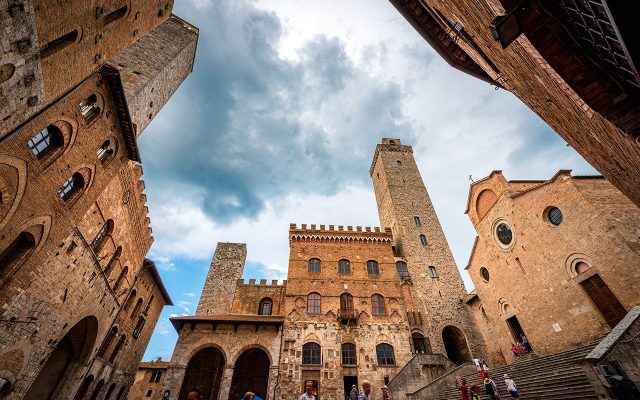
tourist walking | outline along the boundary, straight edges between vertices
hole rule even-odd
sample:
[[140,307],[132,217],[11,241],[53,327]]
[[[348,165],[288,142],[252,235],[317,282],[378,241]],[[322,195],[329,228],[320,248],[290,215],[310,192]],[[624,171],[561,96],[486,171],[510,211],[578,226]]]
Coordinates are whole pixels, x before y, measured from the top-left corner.
[[457,378],[455,384],[456,389],[460,391],[461,393],[461,400],[469,400],[469,386],[464,378]]
[[305,391],[299,398],[299,400],[315,400],[315,396],[313,394],[313,382],[309,380],[310,381],[306,381],[305,386]]
[[513,399],[518,400],[519,400],[519,394],[518,394],[516,385],[514,381],[508,374],[504,374],[504,380],[507,387],[507,392],[508,390],[510,394]]
[[383,400],[393,400],[392,396],[386,385],[382,387],[383,396]]
[[493,381],[488,377],[484,379],[484,385],[486,394],[488,395],[490,400],[497,400],[500,398],[499,395],[498,390],[496,386],[494,381]]
[[373,400],[373,396],[371,394],[371,384],[368,380],[363,380],[361,384],[363,392],[361,394],[359,400]]
[[524,345],[527,352],[532,352],[532,348],[530,343],[527,337],[523,334],[521,334],[522,342]]
[[480,387],[477,385],[473,385],[470,390],[471,392],[471,400],[481,400],[480,391]]
[[357,386],[354,384],[353,383],[352,388],[349,394],[349,399],[352,400],[358,400],[359,393],[358,392]]
[[519,356],[519,352],[518,349],[515,344],[512,343],[511,350],[515,357],[518,357]]
[[473,361],[476,366],[478,372],[482,371],[481,370],[480,358],[479,360],[479,358],[474,358]]
[[187,394],[186,400],[204,400],[204,391],[198,387],[193,387]]

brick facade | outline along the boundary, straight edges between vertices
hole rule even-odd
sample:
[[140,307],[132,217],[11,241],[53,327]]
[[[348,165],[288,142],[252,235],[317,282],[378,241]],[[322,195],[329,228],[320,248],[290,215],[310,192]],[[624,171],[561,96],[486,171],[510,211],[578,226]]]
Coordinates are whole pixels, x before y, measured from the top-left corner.
[[[53,399],[124,398],[164,304],[172,304],[153,262],[144,258],[153,241],[136,139],[140,132],[130,118],[138,109],[126,105],[146,90],[157,92],[154,116],[192,69],[198,30],[171,14],[172,0],[155,2],[139,1],[98,3],[86,2],[70,8],[53,1],[9,1],[0,4],[0,130],[0,376],[11,386],[3,398],[49,398]],[[171,33],[181,38],[156,54],[138,54],[140,61],[153,65],[145,79],[155,84],[130,85],[127,67],[109,61],[138,41],[156,31],[145,43],[158,45],[157,33],[167,33],[167,24],[172,25]]]
[[[537,354],[551,354],[573,348],[600,338],[611,329],[611,324],[620,318],[610,317],[608,321],[584,286],[599,276],[623,308],[622,314],[640,303],[640,296],[635,288],[640,282],[637,261],[640,250],[638,231],[640,224],[640,209],[610,183],[600,176],[571,176],[570,171],[560,171],[548,181],[507,181],[499,171],[495,171],[488,177],[471,185],[467,213],[478,234],[467,268],[476,289],[468,303],[482,331],[494,363],[502,364],[514,360],[509,347],[515,340],[511,323],[515,317]],[[499,241],[497,230],[501,223],[508,224],[512,232],[512,241],[506,245]],[[558,226],[558,214],[552,222],[549,214],[554,207],[560,210],[562,217]],[[487,271],[483,278],[482,269]]]

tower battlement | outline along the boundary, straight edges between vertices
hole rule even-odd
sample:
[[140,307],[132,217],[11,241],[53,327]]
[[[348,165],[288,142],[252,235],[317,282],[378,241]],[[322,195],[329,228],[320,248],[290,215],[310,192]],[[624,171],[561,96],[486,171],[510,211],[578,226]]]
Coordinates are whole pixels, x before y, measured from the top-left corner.
[[389,228],[383,229],[380,227],[372,227],[332,225],[301,224],[299,229],[296,223],[291,223],[289,231],[290,240],[302,241],[306,240],[315,241],[365,241],[391,243],[393,239],[391,229]]
[[255,287],[274,288],[282,288],[286,287],[287,280],[284,280],[282,284],[278,284],[278,280],[271,280],[270,285],[266,279],[261,279],[257,285],[256,283],[256,279],[251,279],[247,280],[243,279],[238,279],[236,284],[239,288],[239,286],[244,286],[248,287],[251,286]]

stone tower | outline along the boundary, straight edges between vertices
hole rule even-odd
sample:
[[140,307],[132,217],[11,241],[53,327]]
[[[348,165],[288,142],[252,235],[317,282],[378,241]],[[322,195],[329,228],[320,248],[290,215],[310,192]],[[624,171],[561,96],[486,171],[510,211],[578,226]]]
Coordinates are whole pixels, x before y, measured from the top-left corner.
[[208,273],[196,313],[197,316],[208,315],[222,315],[231,313],[235,290],[237,280],[241,278],[247,253],[246,244],[242,243],[225,243],[219,242],[217,246]]
[[412,147],[401,144],[399,139],[384,139],[377,146],[370,172],[373,181],[380,220],[383,228],[391,228],[394,240],[394,255],[397,261],[406,261],[414,290],[424,333],[430,340],[432,352],[445,354],[453,361],[459,364],[470,359],[472,355],[484,355],[484,348],[479,333],[465,304],[466,290],[413,156]]

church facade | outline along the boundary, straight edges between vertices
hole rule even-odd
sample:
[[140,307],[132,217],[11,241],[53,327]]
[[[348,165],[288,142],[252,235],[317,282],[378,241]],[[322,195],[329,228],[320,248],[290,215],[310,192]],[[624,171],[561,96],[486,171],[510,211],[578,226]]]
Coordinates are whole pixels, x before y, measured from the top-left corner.
[[303,392],[304,382],[311,380],[318,399],[343,399],[352,386],[366,379],[378,390],[396,376],[415,354],[440,354],[429,368],[442,372],[485,352],[481,337],[464,302],[466,292],[409,146],[402,145],[398,139],[385,139],[377,146],[371,170],[381,222],[387,228],[350,226],[291,224],[289,231],[290,252],[288,278],[284,283],[249,280],[248,284],[241,279],[246,253],[245,244],[218,243],[196,314],[170,319],[180,335],[163,384],[163,397],[181,400],[193,386],[200,386],[211,399],[237,399],[250,390],[265,399],[293,398]]

